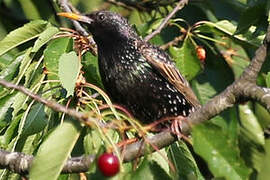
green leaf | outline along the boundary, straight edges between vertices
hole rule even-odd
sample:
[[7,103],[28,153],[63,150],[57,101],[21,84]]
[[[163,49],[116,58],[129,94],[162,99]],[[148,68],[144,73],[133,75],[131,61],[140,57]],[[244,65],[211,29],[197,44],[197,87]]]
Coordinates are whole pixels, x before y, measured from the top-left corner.
[[239,117],[242,125],[246,133],[245,134],[251,139],[256,143],[261,144],[259,145],[264,145],[264,133],[258,121],[251,108],[246,104],[247,105],[239,105]]
[[21,114],[16,117],[12,119],[12,121],[5,132],[6,133],[2,136],[1,137],[1,145],[7,145],[9,144],[11,140],[13,135],[17,133],[17,128],[21,119],[23,114]]
[[162,169],[164,172],[165,173],[169,176],[170,172],[169,162],[168,164],[167,159],[165,159],[167,156],[167,149],[165,148],[162,149],[160,149],[159,152],[155,152],[150,155],[149,157],[153,162],[157,163],[160,168],[162,168]]
[[69,51],[71,48],[72,43],[71,38],[57,38],[59,39],[52,40],[47,47],[44,52],[44,60],[45,66],[48,72],[48,79],[51,80],[57,80],[58,78],[57,73],[58,75],[59,60],[60,56],[64,53]]
[[85,152],[87,154],[98,154],[99,151],[100,153],[100,148],[104,146],[103,142],[100,136],[100,134],[97,129],[93,129],[88,131],[90,132],[84,137],[84,142],[83,140]]
[[256,47],[260,46],[263,40],[265,35],[259,35],[258,37],[254,37],[255,27],[251,27],[245,34],[240,34],[236,35],[234,34],[236,30],[237,27],[229,21],[227,20],[223,20],[215,23],[207,21],[203,22],[205,23],[203,24],[197,28],[201,33],[209,33],[211,32],[215,34],[213,35],[221,36],[221,37],[225,35],[230,37],[230,38],[250,47],[254,48],[254,46]]
[[[7,80],[8,81],[12,81],[16,74],[18,70],[18,68],[20,64],[23,59],[24,55],[21,55],[19,56],[10,64],[0,72],[0,78],[3,79]],[[1,92],[0,94],[4,93],[2,92],[3,88],[4,87],[0,86],[0,92]]]
[[204,179],[200,172],[194,159],[191,153],[185,143],[181,141],[178,141],[169,147],[169,153],[170,161],[173,162],[176,167],[176,172],[172,172],[172,173],[174,177],[178,177],[178,179],[193,179],[202,180]]
[[60,81],[62,85],[67,91],[67,97],[71,95],[73,95],[75,86],[76,85],[76,81],[80,71],[80,62],[75,52],[73,51],[74,52],[66,53],[62,54],[59,60],[59,71],[58,73]]
[[82,60],[82,69],[85,73],[84,75],[87,81],[87,82],[95,84],[99,87],[103,87],[103,86],[99,72],[98,64],[98,60],[97,57],[93,56],[91,53],[87,52],[83,57]]
[[41,18],[40,14],[38,10],[35,6],[35,4],[31,1],[33,0],[28,0],[26,1],[22,0],[18,0],[20,3],[25,14],[28,19],[41,19]]
[[193,146],[196,153],[199,154],[202,158],[206,160],[211,171],[215,177],[225,177],[226,179],[237,180],[248,179],[249,175],[252,171],[246,167],[243,161],[240,157],[240,153],[238,147],[229,139],[227,134],[225,133],[218,127],[209,123],[204,123],[206,124],[201,124],[196,126],[192,128],[192,134],[194,146]]
[[132,177],[131,180],[138,180],[143,179],[152,180],[154,179],[154,175],[151,172],[150,166],[150,162],[147,157],[144,157],[143,161],[142,162],[139,167],[138,167],[134,173],[132,173]]
[[169,50],[173,58],[176,62],[176,65],[182,74],[187,80],[191,80],[192,79],[201,71],[201,67],[199,59],[197,57],[196,53],[196,49],[194,45],[192,44],[190,39],[188,38],[186,38],[181,48],[180,49],[176,47],[170,47]]
[[269,89],[270,87],[270,72],[268,72],[266,78],[266,84]]
[[0,40],[0,56],[2,55],[13,48],[28,41],[33,39],[39,36],[46,28],[48,24],[46,21],[38,20],[34,20],[36,21],[33,21],[24,25],[23,27],[16,29],[8,34],[1,42]]
[[46,118],[46,115],[44,111],[44,105],[39,103],[39,104],[34,105],[27,116],[22,132],[21,136],[28,136],[39,132],[43,130],[47,124],[48,122]]
[[13,94],[8,95],[3,98],[1,98],[0,103],[0,127],[3,127],[7,125],[11,119],[11,115],[12,109],[9,107],[13,104],[15,100],[14,96],[15,98],[16,93],[11,93]]
[[27,70],[31,64],[32,61],[35,54],[36,53],[31,53],[32,48],[29,48],[25,53],[21,64],[19,68],[18,77],[16,77],[16,84],[18,84],[23,77],[24,77],[26,72],[27,72]]
[[59,125],[48,137],[42,144],[39,149],[30,169],[30,180],[48,180],[48,176],[50,180],[56,180],[60,173],[75,144],[79,136],[81,128],[81,126],[74,124],[78,122],[72,122],[69,120],[65,120],[63,124]]
[[261,180],[265,180],[269,178],[270,176],[270,170],[269,172],[270,166],[270,141],[268,138],[265,143],[265,151],[266,151],[265,155],[263,159],[263,161],[261,165],[261,170],[258,175],[258,178],[256,179]]
[[256,24],[260,19],[261,17],[265,15],[265,4],[263,3],[256,3],[254,6],[250,7],[247,8],[241,15],[235,34],[239,34],[244,32],[248,30],[251,26]]
[[259,103],[255,103],[255,114],[260,124],[263,129],[267,128],[270,124],[270,113],[261,105]]
[[32,52],[37,52],[40,48],[41,47],[49,41],[55,34],[59,32],[58,28],[54,27],[49,27],[44,31],[42,32],[37,40],[36,40],[32,50]]

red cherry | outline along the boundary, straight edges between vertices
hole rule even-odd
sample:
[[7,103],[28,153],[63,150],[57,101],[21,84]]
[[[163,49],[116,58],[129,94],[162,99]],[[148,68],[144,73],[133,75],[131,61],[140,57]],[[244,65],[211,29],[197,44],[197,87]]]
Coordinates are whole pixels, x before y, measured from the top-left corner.
[[101,171],[103,175],[108,177],[116,175],[119,171],[119,162],[118,158],[114,154],[108,153],[103,153],[98,159],[98,167],[100,171]]
[[197,56],[200,61],[203,62],[205,61],[206,57],[206,52],[204,48],[200,46],[199,45],[196,49]]

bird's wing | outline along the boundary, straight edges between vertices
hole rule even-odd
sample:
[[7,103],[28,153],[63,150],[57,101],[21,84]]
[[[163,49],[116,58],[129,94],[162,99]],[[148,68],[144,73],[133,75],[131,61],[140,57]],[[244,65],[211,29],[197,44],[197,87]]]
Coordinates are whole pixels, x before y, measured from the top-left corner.
[[158,48],[148,44],[143,44],[138,46],[140,51],[150,65],[156,69],[160,72],[162,76],[168,80],[179,92],[183,94],[187,101],[197,109],[200,105],[199,101],[190,87],[189,84],[185,78],[181,75],[179,71],[176,67],[175,64],[170,58],[167,54]]

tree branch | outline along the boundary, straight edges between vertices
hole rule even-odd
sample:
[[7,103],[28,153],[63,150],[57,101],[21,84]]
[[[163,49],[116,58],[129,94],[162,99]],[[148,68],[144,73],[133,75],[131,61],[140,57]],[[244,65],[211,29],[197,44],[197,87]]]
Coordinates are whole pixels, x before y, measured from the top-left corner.
[[[0,150],[0,167],[8,169],[19,174],[26,174],[28,173],[31,166],[32,160],[33,162],[34,157],[30,155],[25,155],[24,153],[14,152],[10,152],[2,150]],[[95,160],[95,156],[94,156],[88,155],[90,156],[82,156],[68,159],[63,168],[62,173],[75,173],[84,172],[88,171],[88,170],[90,166],[94,161]]]
[[[71,20],[77,32],[78,30],[79,34],[80,34],[87,37],[88,35],[89,37],[89,33],[82,27],[78,21],[72,20]],[[61,8],[64,12],[72,12],[71,8],[70,8],[68,0],[58,0],[58,2]]]
[[160,33],[162,29],[166,26],[168,22],[176,13],[178,11],[184,7],[185,5],[186,4],[187,4],[189,0],[180,0],[177,4],[176,6],[168,15],[162,22],[157,29],[152,32],[151,34],[147,35],[144,39],[145,41],[149,41],[151,39],[156,35]]
[[62,112],[77,119],[82,123],[87,125],[90,126],[95,123],[98,122],[99,125],[104,126],[104,124],[98,121],[98,120],[91,117],[89,117],[89,115],[85,113],[79,112],[74,109],[67,108],[64,106],[53,101],[47,100],[42,98],[38,95],[33,93],[27,89],[25,87],[16,85],[12,83],[8,82],[3,79],[0,79],[0,85],[1,85],[7,88],[15,89],[21,92],[30,97],[36,101],[41,103],[54,110],[58,112]]

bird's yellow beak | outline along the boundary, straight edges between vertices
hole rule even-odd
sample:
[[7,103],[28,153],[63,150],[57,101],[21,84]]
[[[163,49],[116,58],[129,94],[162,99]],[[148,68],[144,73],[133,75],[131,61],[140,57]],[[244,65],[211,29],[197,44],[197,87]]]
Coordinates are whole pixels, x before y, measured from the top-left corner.
[[65,12],[60,12],[62,13],[57,13],[57,15],[61,16],[74,20],[87,23],[90,24],[94,21],[90,18],[86,16],[73,13]]

